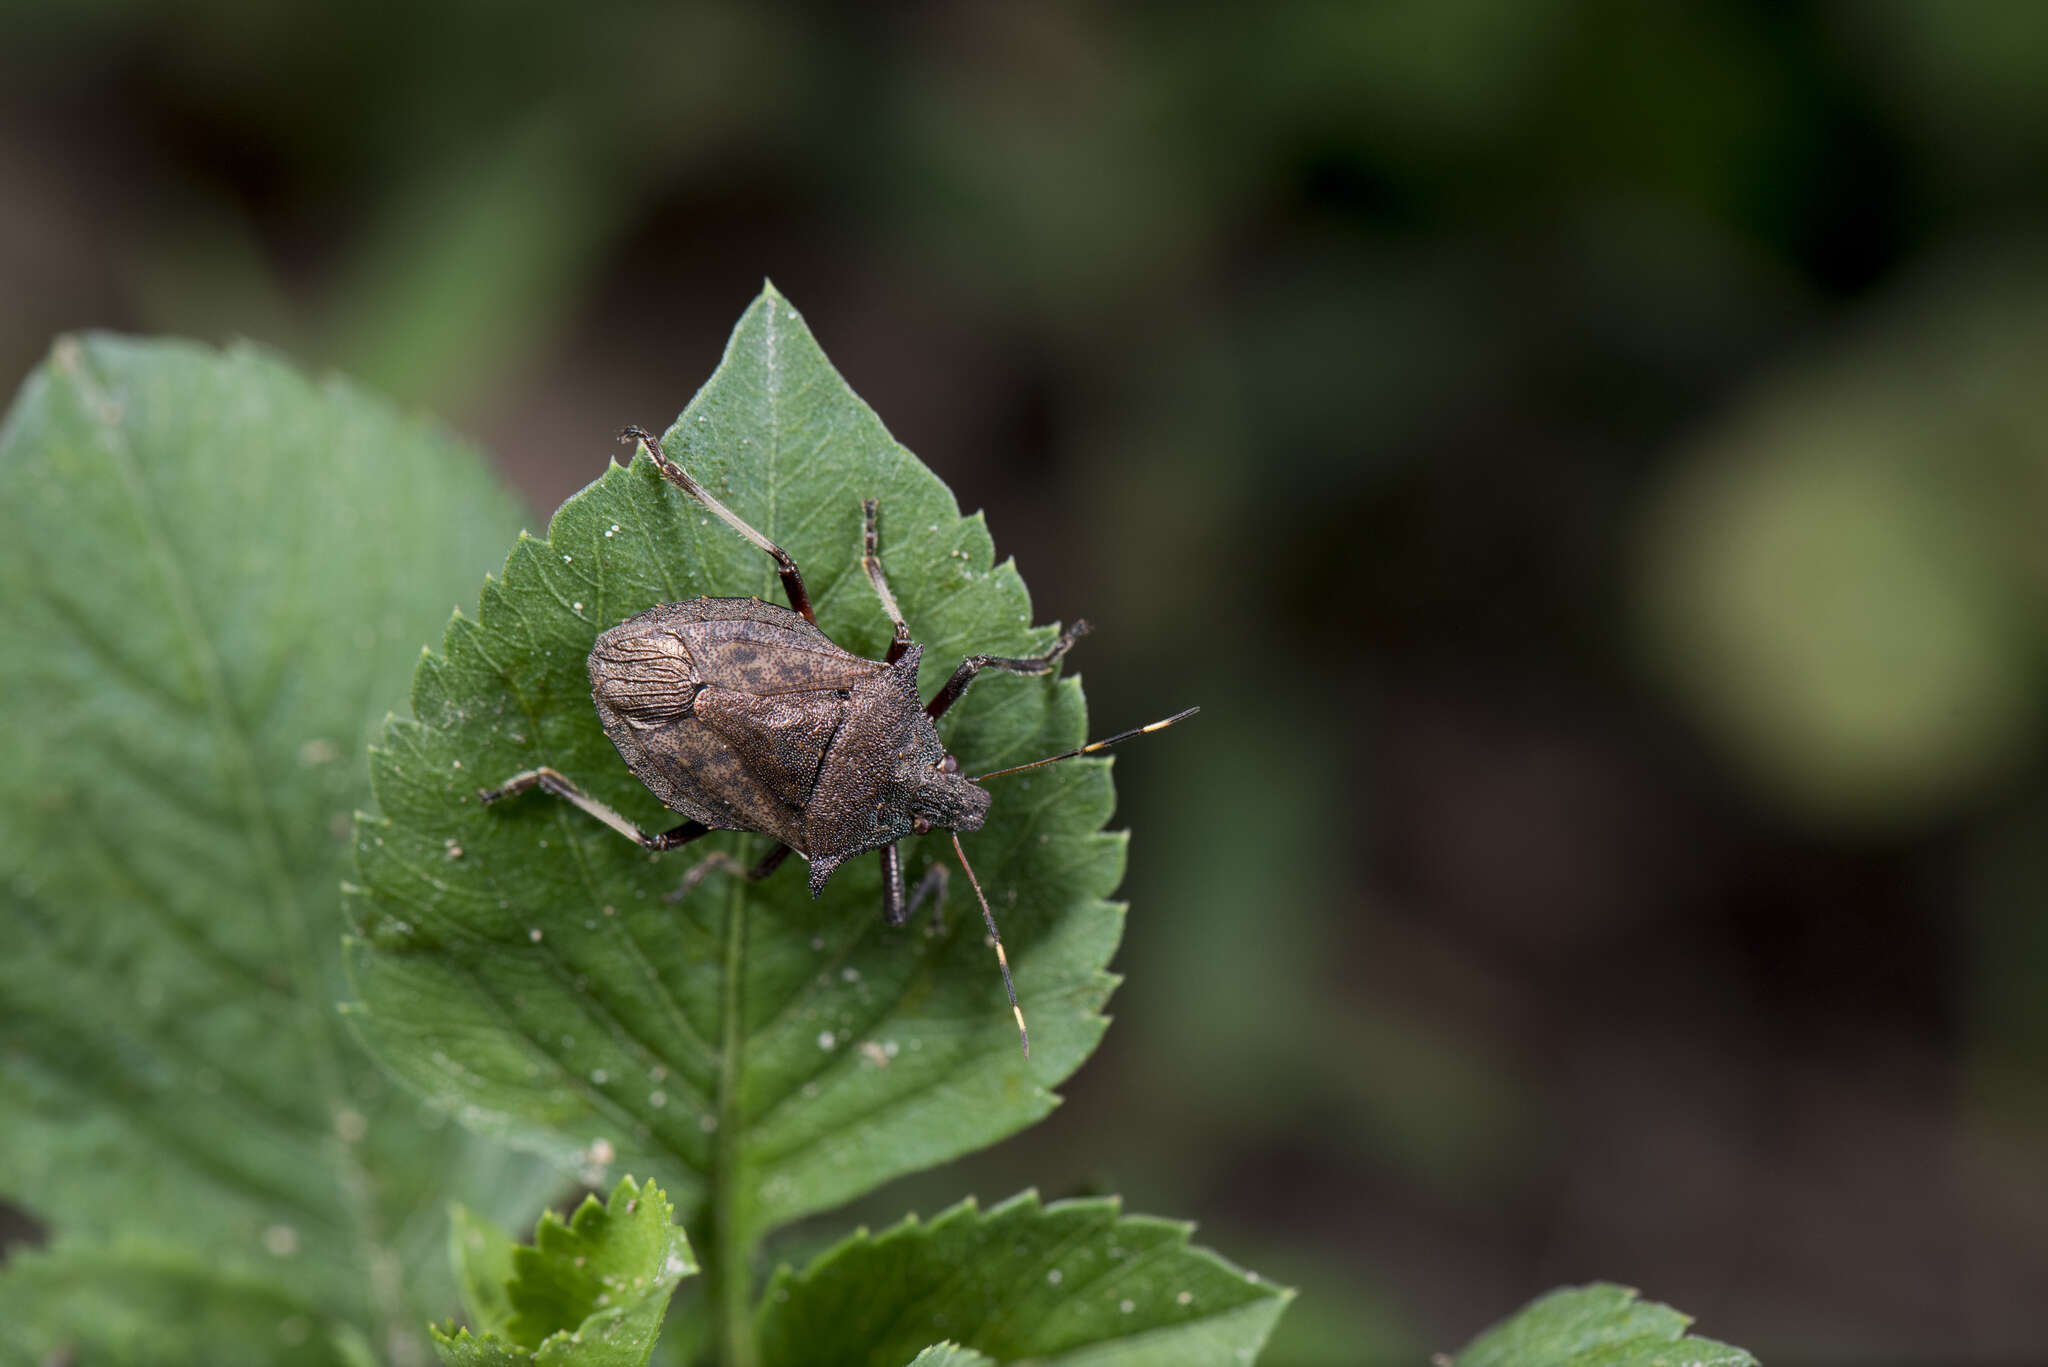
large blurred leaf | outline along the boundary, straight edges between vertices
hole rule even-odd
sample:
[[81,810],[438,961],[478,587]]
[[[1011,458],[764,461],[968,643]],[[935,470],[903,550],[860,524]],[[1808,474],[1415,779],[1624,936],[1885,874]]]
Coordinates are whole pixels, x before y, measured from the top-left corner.
[[[0,1280],[0,1350],[32,1358],[69,1339],[92,1361],[329,1362],[346,1342],[401,1363],[425,1358],[415,1325],[449,1289],[439,1254],[441,1203],[473,1169],[469,1142],[376,1075],[337,1027],[339,894],[351,809],[366,789],[362,745],[418,640],[513,523],[516,512],[470,451],[339,384],[313,385],[263,353],[98,337],[64,342],[26,384],[0,435],[0,641],[0,948],[0,1193],[31,1208],[52,1234],[47,1250],[15,1250]],[[515,1209],[523,1185],[510,1168],[486,1188],[493,1209]]]
[[[798,864],[753,887],[716,875],[677,907],[663,898],[710,848],[758,857],[763,838],[719,836],[657,859],[565,804],[537,793],[485,810],[476,788],[542,762],[562,770],[651,830],[676,824],[619,760],[592,708],[585,658],[597,632],[654,604],[708,594],[781,597],[772,562],[667,484],[642,457],[610,471],[559,510],[544,541],[521,538],[474,620],[459,616],[415,677],[411,719],[392,722],[372,767],[382,815],[361,821],[353,971],[359,1032],[396,1071],[474,1126],[560,1153],[656,1173],[669,1185],[715,1280],[762,1231],[1017,1131],[1056,1104],[1046,1087],[1072,1072],[1098,1041],[1122,913],[1103,900],[1122,872],[1122,840],[1099,832],[1113,801],[1105,766],[1078,762],[999,782],[989,823],[966,843],[1003,922],[1034,1044],[1022,1058],[991,952],[958,879],[944,935],[881,923],[877,858],[849,862],[815,903]],[[770,289],[744,315],[720,368],[667,435],[669,448],[705,485],[799,560],[826,631],[847,648],[879,657],[890,630],[858,565],[862,497],[880,499],[884,566],[925,654],[921,682],[928,691],[969,651],[1017,652],[1045,643],[1014,568],[993,567],[989,534],[844,385],[790,305]],[[1079,685],[1004,675],[983,678],[941,728],[970,772],[1063,749],[1083,738]],[[935,836],[905,849],[913,879],[944,845]]]
[[1121,1217],[1115,1200],[1068,1201],[1045,1206],[1027,1192],[983,1214],[968,1201],[923,1224],[913,1218],[876,1237],[861,1233],[820,1257],[799,1275],[785,1268],[770,1285],[760,1313],[761,1358],[768,1367],[888,1367],[908,1361],[919,1345],[944,1336],[1004,1363],[1021,1359],[1067,1367],[1234,1367],[1252,1360],[1292,1295],[1188,1244],[1189,1225],[1145,1217]]
[[1756,1367],[1756,1358],[1742,1349],[1684,1334],[1692,1319],[1666,1305],[1639,1300],[1636,1290],[1607,1282],[1549,1292],[1474,1339],[1454,1360],[1455,1367]]

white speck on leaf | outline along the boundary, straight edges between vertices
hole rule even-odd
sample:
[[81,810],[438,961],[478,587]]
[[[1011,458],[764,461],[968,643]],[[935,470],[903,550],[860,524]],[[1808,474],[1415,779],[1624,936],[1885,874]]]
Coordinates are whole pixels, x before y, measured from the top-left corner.
[[368,1127],[367,1121],[361,1113],[350,1108],[342,1108],[335,1113],[333,1122],[336,1133],[344,1142],[352,1144],[360,1141],[366,1136]]

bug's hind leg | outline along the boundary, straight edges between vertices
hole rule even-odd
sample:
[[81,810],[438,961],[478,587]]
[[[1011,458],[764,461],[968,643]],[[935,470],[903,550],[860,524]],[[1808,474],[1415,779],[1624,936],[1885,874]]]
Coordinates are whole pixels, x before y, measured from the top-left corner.
[[935,719],[944,714],[960,697],[983,668],[995,668],[1009,672],[1030,675],[1049,674],[1078,638],[1091,630],[1085,621],[1077,620],[1065,629],[1053,645],[1041,656],[1020,658],[974,655],[964,660],[945,684],[926,706],[926,715]]
[[658,437],[636,426],[629,426],[619,434],[622,441],[636,441],[644,445],[662,475],[776,561],[780,578],[792,608],[815,626],[816,620],[800,571],[792,558],[779,546],[742,519],[708,492],[666,454]]
[[863,513],[863,550],[862,565],[884,609],[894,626],[894,635],[885,657],[885,663],[895,663],[911,645],[910,631],[888,585],[879,560],[878,539],[879,504],[876,499],[864,499],[862,503]]
[[790,846],[778,844],[751,869],[721,850],[710,853],[687,871],[681,884],[664,898],[670,903],[680,903],[712,871],[721,870],[750,882],[756,882],[766,878],[784,863],[791,852]]
[[573,782],[556,770],[544,766],[514,774],[495,789],[478,789],[479,800],[488,805],[537,787],[572,804],[647,850],[661,852],[679,847],[708,833],[710,828],[696,821],[688,821],[666,832],[650,835],[613,809],[583,793]]

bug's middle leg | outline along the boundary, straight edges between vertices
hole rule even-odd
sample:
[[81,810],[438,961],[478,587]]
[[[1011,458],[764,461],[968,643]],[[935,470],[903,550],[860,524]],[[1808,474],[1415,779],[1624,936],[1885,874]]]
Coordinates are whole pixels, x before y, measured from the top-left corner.
[[967,657],[925,708],[927,715],[935,719],[944,714],[960,697],[982,669],[991,668],[1027,675],[1049,674],[1078,638],[1091,630],[1085,620],[1077,620],[1065,629],[1053,645],[1042,656],[1019,658],[978,655]]
[[660,852],[676,848],[709,833],[710,828],[696,821],[688,821],[668,831],[651,835],[643,831],[617,811],[585,794],[569,779],[553,768],[542,766],[515,774],[494,789],[478,789],[479,801],[488,805],[537,787],[574,805],[649,851]]
[[893,928],[903,926],[928,899],[932,899],[932,922],[934,931],[943,931],[942,910],[949,879],[949,871],[943,863],[933,863],[906,900],[899,846],[892,844],[881,849],[883,910],[886,923]]
[[707,491],[665,453],[659,438],[635,425],[624,429],[620,435],[622,441],[633,440],[643,444],[662,475],[776,561],[779,575],[792,608],[815,626],[816,618],[800,572],[793,559],[779,546],[742,519]]

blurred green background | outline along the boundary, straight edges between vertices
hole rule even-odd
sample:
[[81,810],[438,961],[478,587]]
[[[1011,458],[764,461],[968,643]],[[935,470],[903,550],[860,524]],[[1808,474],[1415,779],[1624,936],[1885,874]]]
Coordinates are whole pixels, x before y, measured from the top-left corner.
[[886,1190],[858,1212],[876,1222],[973,1192],[1121,1190],[1134,1208],[1200,1218],[1207,1242],[1304,1291],[1267,1360],[1282,1365],[1419,1360],[1555,1282],[1614,1277],[1701,1315],[1705,1330],[1783,1363],[2037,1362],[2048,1348],[2048,812],[2048,7],[2007,0],[1820,0],[1654,6],[1599,0],[1257,6],[400,3],[15,3],[0,10],[0,368],[23,376],[58,331],[90,326],[265,341],[438,413],[486,446],[537,511],[597,476],[623,423],[665,424],[690,396],[764,275],[795,300],[851,382],[1016,555],[1042,614],[1098,625],[1077,656],[1102,731],[1199,701],[1202,720],[1121,755],[1122,821],[1135,828],[1119,1022],[1054,1119],[986,1156]]

